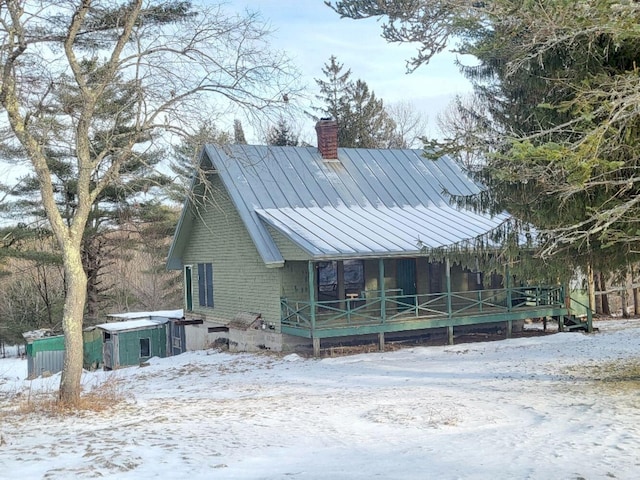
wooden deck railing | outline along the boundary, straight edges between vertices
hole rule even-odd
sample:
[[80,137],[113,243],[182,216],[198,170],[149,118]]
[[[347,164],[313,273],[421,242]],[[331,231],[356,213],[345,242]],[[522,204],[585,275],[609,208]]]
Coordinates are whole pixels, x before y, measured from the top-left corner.
[[406,295],[401,290],[387,290],[383,296],[380,291],[363,291],[359,298],[317,302],[301,301],[289,301],[285,298],[281,299],[282,316],[281,325],[314,331],[398,322],[407,322],[417,319],[450,319],[497,314],[519,313],[528,310],[537,310],[544,306],[559,308],[564,308],[564,292],[561,286],[538,286],[458,292]]

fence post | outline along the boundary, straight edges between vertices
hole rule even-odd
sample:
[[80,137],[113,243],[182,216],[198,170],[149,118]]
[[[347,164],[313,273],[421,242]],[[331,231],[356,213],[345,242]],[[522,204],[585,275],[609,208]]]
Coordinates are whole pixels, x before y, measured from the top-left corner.
[[309,299],[310,311],[311,333],[311,337],[314,338],[315,337],[316,317],[316,310],[315,287],[315,266],[313,261],[308,261],[308,277]]
[[385,280],[384,263],[384,259],[380,257],[379,262],[379,278],[380,300],[380,314],[383,324],[386,319],[386,299]]
[[510,312],[512,311],[512,292],[511,277],[509,265],[508,263],[506,266],[505,264],[505,286],[507,290],[507,311]]
[[[447,296],[447,303],[448,317],[451,318],[452,316],[452,309],[451,286],[451,274],[450,261],[447,256],[445,259],[446,278]],[[450,335],[453,339],[453,329],[451,329]]]

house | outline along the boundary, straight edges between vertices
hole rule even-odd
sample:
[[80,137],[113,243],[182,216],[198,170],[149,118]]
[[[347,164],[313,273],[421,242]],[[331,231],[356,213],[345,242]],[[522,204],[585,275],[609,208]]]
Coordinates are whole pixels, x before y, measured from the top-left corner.
[[316,126],[319,148],[235,145],[221,147],[206,145],[201,154],[201,167],[207,171],[207,182],[194,181],[192,194],[185,203],[168,256],[168,268],[183,270],[185,319],[198,320],[200,335],[228,335],[230,350],[272,349],[278,351],[309,344],[319,354],[321,342],[375,337],[383,348],[386,336],[442,331],[451,343],[457,329],[500,323],[508,334],[526,318],[551,316],[559,319],[570,316],[561,286],[516,286],[507,269],[485,273],[456,259],[455,251],[472,248],[473,239],[498,229],[510,217],[506,214],[492,216],[451,206],[450,195],[471,195],[480,189],[453,160],[445,156],[435,161],[425,158],[421,150],[389,150],[337,148],[337,122],[322,119]]

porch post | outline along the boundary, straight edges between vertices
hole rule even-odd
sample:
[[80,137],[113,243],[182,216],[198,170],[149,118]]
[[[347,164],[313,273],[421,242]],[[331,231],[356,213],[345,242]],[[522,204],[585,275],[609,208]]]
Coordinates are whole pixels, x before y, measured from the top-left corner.
[[384,323],[386,319],[386,291],[385,282],[384,259],[380,257],[379,262],[379,278],[380,300],[380,312],[382,323]]
[[447,256],[445,259],[446,280],[447,296],[447,305],[448,317],[450,318],[452,317],[452,313],[451,280],[451,270],[450,261]]
[[[446,277],[447,299],[447,304],[448,318],[451,319],[452,317],[451,277],[451,268],[450,261],[449,257],[445,257],[445,273]],[[447,328],[448,345],[454,345],[454,329],[453,325],[449,325]]]
[[310,313],[311,331],[311,336],[313,344],[314,356],[319,356],[320,343],[318,338],[315,337],[316,318],[315,277],[315,265],[313,261],[308,261],[308,278],[309,300]]
[[337,289],[338,301],[340,299],[339,308],[343,310],[347,309],[347,304],[350,308],[351,303],[346,301],[344,275],[344,264],[342,260],[338,260],[336,263],[337,285],[336,287]]
[[507,309],[510,313],[512,310],[512,293],[511,276],[510,271],[509,264],[508,262],[505,266],[505,286],[507,290]]

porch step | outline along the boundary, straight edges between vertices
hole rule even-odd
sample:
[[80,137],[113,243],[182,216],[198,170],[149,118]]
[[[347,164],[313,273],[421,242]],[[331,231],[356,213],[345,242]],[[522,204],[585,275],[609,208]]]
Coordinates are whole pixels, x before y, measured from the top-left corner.
[[588,325],[587,321],[573,315],[565,315],[562,319],[563,325],[563,329],[569,331],[588,331]]

